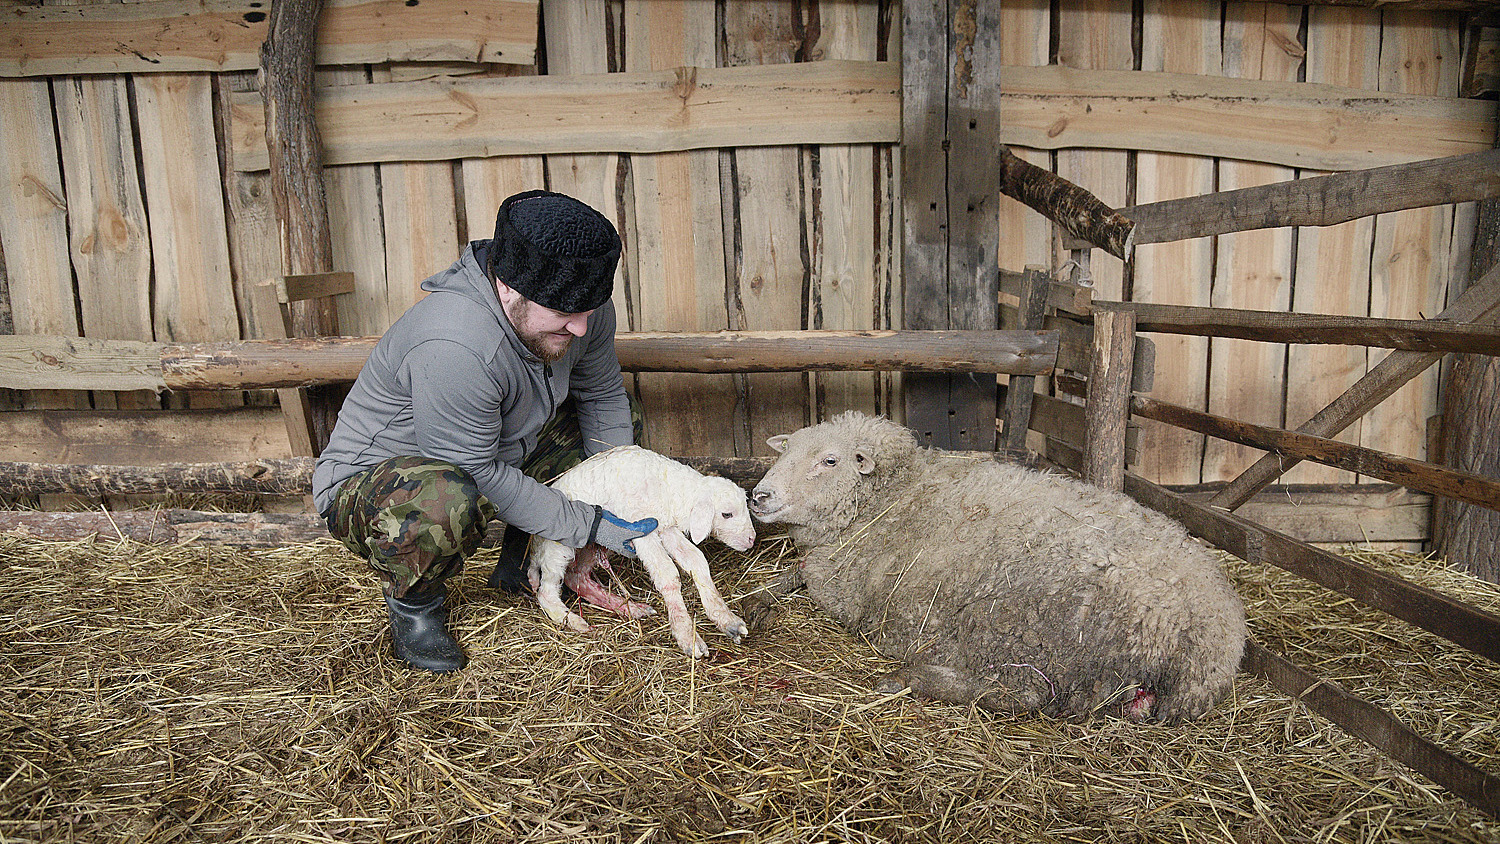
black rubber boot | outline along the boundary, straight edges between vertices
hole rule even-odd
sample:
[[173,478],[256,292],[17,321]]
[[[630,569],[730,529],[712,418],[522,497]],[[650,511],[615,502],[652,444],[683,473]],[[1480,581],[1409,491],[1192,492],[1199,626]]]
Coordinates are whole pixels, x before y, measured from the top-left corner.
[[467,663],[467,657],[456,641],[447,630],[446,585],[441,580],[419,593],[410,591],[402,598],[395,598],[385,595],[391,626],[394,655],[412,666],[437,673],[450,672],[463,668]]
[[526,557],[531,536],[524,531],[508,524],[505,530],[498,560],[486,583],[490,588],[516,595],[530,594],[532,590],[525,574]]

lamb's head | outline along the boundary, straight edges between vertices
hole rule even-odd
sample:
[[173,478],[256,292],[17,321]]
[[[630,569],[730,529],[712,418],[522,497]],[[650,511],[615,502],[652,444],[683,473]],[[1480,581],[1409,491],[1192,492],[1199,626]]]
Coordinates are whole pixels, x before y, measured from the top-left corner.
[[694,493],[686,530],[691,541],[696,544],[711,535],[736,551],[747,551],[754,543],[756,534],[749,510],[745,491],[731,480],[720,477],[704,477]]
[[853,504],[860,486],[881,475],[881,470],[916,453],[916,440],[910,431],[885,419],[850,410],[832,419],[794,432],[769,438],[768,444],[782,454],[751,493],[751,511],[759,521],[800,526],[815,525],[835,531],[846,527],[854,514]]

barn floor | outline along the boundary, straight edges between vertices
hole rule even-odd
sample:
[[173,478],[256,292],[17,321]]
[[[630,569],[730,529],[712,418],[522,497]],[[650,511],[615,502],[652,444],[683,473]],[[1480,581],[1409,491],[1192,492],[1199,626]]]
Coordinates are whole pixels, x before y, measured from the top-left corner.
[[[866,689],[885,663],[795,596],[770,626],[737,647],[704,622],[713,657],[696,665],[677,652],[662,618],[630,623],[598,616],[591,635],[558,631],[529,602],[486,593],[489,556],[478,558],[461,580],[454,623],[474,662],[455,676],[437,677],[406,670],[390,660],[382,606],[363,564],[330,542],[272,551],[94,542],[49,543],[1,536],[0,713],[0,842],[797,841],[1019,841],[1460,842],[1500,840],[1500,825],[1258,681],[1241,674],[1233,696],[1199,722],[1179,727],[1003,717],[904,698],[883,700]],[[1235,561],[1231,567],[1262,642],[1400,715],[1420,732],[1492,772],[1500,771],[1500,671],[1454,646],[1281,574]],[[784,537],[769,537],[748,558],[717,547],[717,579],[727,596],[742,595],[769,579],[790,553]],[[1500,590],[1409,555],[1383,554],[1364,559],[1500,612]],[[642,594],[644,578],[626,572],[624,585]]]

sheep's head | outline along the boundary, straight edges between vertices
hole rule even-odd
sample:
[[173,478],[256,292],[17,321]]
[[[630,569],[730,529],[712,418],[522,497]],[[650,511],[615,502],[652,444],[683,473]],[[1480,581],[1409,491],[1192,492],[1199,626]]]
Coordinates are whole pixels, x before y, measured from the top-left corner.
[[916,443],[911,432],[885,419],[850,411],[817,425],[770,438],[767,443],[781,454],[751,494],[751,512],[763,523],[784,523],[796,526],[814,525],[834,530],[844,528],[855,512],[853,506],[859,485],[868,483],[884,468],[915,453]]
[[754,544],[756,534],[749,510],[745,491],[732,481],[719,477],[705,477],[694,499],[688,521],[687,533],[694,545],[711,535],[735,550],[746,551]]

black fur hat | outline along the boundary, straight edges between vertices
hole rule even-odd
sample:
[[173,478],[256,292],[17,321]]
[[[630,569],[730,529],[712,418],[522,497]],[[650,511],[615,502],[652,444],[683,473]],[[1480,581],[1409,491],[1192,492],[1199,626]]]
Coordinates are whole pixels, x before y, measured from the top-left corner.
[[564,313],[579,313],[596,309],[611,298],[615,272],[621,252],[621,240],[612,222],[590,206],[563,194],[534,189],[507,198],[498,209],[494,238],[489,253],[489,274],[539,305]]

